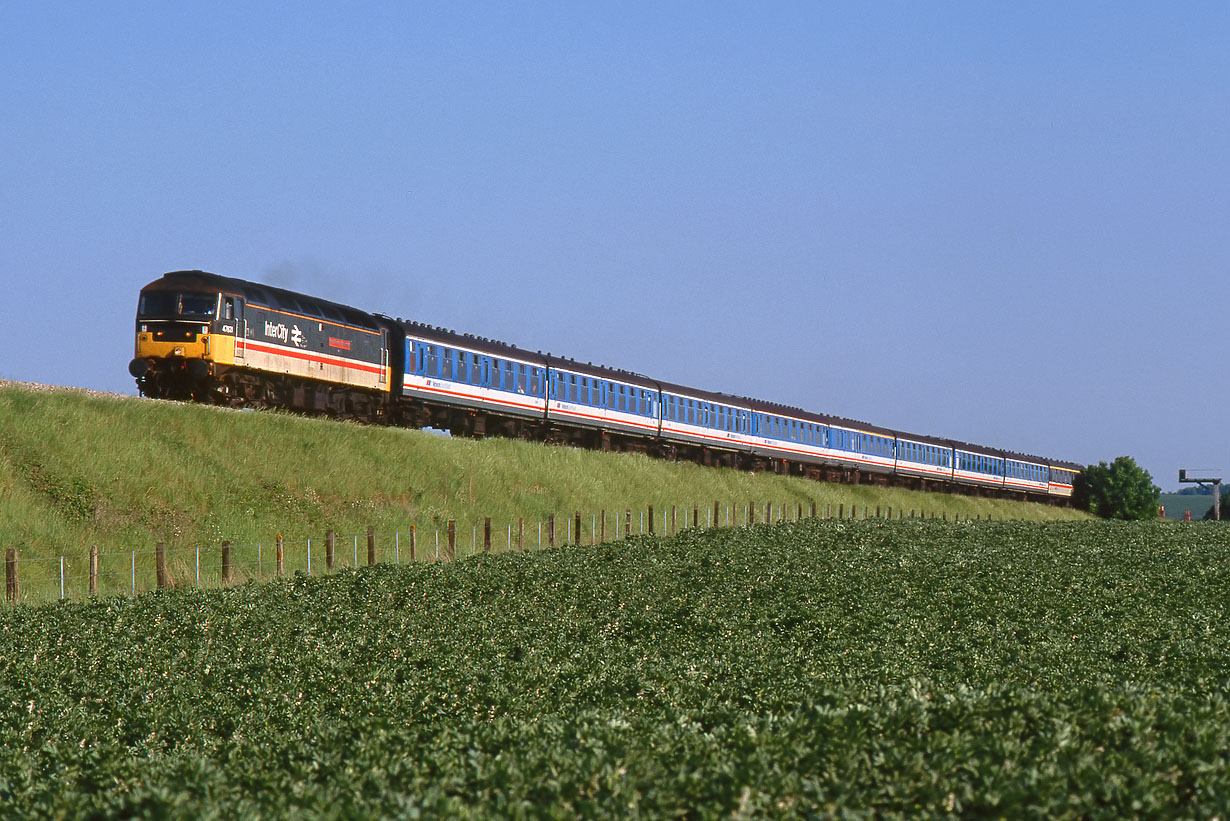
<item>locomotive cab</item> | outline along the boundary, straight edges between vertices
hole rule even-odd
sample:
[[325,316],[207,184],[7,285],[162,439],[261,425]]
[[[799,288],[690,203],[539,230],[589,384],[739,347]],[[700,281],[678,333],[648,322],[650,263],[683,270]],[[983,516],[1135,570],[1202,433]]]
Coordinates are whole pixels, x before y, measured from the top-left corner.
[[142,288],[137,309],[135,355],[129,366],[130,374],[135,377],[140,394],[150,397],[207,400],[217,361],[231,362],[235,359],[237,329],[242,328],[243,300],[236,295],[224,293],[192,277],[169,275]]

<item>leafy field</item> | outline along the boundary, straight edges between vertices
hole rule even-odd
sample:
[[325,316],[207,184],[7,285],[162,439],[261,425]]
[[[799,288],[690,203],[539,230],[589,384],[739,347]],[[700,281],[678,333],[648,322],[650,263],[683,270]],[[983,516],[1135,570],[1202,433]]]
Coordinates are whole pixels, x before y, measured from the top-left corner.
[[993,816],[1022,817],[1225,816],[1230,807],[1230,543],[1219,526],[1096,523],[810,522],[686,533],[676,538],[470,558],[456,563],[374,568],[233,588],[9,609],[0,614],[0,807],[23,816],[365,817],[369,816],[616,817]]

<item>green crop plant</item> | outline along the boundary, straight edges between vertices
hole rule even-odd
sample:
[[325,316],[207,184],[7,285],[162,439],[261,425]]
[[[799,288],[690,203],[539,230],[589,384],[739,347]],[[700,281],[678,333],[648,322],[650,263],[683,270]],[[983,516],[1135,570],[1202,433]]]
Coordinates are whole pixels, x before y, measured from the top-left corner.
[[0,629],[0,805],[15,816],[604,817],[1225,817],[1230,804],[1230,547],[1216,525],[828,520],[685,532],[676,537],[470,557],[456,562],[362,568],[322,577],[298,573],[276,582],[2,610]]

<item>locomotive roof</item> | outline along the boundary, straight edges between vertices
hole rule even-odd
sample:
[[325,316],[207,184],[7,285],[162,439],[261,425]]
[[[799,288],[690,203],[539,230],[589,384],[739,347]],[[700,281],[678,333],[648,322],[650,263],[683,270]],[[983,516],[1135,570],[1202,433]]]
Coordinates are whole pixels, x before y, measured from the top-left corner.
[[166,273],[159,279],[145,286],[142,291],[173,290],[218,291],[240,295],[248,302],[313,318],[343,323],[367,329],[378,330],[381,326],[372,314],[350,306],[310,296],[281,288],[197,270],[187,270]]

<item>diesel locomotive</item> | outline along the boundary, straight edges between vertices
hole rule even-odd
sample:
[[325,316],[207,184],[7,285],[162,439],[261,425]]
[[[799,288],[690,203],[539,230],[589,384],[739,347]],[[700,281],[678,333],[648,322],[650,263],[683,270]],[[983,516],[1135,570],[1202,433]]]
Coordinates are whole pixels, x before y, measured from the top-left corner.
[[759,400],[673,384],[628,371],[582,363],[483,338],[358,309],[276,287],[199,271],[170,272],[141,289],[136,318],[135,356],[128,367],[142,396],[244,407],[280,408],[365,422],[447,430],[457,435],[513,437],[606,450],[635,450],[663,458],[692,460],[705,464],[796,474],[829,481],[897,483],[921,489],[978,492],[1009,497],[1066,503],[1081,465],[881,427]]

